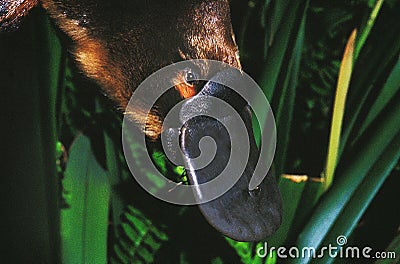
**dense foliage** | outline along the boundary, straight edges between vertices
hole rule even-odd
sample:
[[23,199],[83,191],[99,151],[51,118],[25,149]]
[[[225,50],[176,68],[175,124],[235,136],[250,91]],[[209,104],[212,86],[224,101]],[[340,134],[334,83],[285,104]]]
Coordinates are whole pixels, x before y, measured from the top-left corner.
[[[287,1],[256,0],[252,1],[231,1],[233,23],[244,69],[261,85],[274,110],[278,131],[278,143],[274,167],[278,173],[284,204],[284,222],[277,234],[266,240],[270,246],[293,245],[319,248],[330,243],[336,245],[336,238],[344,234],[351,245],[367,245],[378,251],[395,251],[400,258],[398,202],[400,142],[400,23],[398,19],[400,1],[351,0],[329,1]],[[36,10],[19,31],[0,36],[1,79],[4,102],[3,111],[6,134],[4,150],[10,161],[5,169],[2,188],[8,206],[2,207],[8,228],[4,233],[13,249],[6,253],[23,258],[31,244],[35,239],[42,249],[34,257],[44,263],[62,260],[66,263],[280,263],[275,253],[264,259],[256,255],[257,248],[265,243],[242,243],[225,238],[208,225],[196,207],[182,207],[170,205],[151,197],[135,183],[126,166],[121,149],[121,115],[93,83],[81,75],[67,53],[65,37],[53,27],[40,10]],[[185,171],[171,165],[160,151],[154,151],[152,155],[160,170],[173,180],[185,182]],[[340,70],[349,58],[343,55],[353,29],[357,29],[354,49],[350,49],[350,70],[345,72],[351,82],[344,87],[337,86],[338,78],[345,78]],[[326,256],[317,263],[345,263],[343,259],[333,259]],[[334,125],[331,116],[344,114],[344,120]],[[313,259],[291,259],[288,263],[311,263]],[[333,158],[333,173],[329,173],[328,151]],[[145,150],[135,149],[135,158],[139,159]],[[334,103],[341,99],[346,102],[344,109]],[[339,138],[329,137],[335,133],[333,127],[338,127]],[[330,146],[337,140],[339,148],[334,152]],[[1,259],[6,262],[12,263],[12,259]],[[345,95],[336,94],[341,89]],[[394,259],[384,263],[395,263]]]

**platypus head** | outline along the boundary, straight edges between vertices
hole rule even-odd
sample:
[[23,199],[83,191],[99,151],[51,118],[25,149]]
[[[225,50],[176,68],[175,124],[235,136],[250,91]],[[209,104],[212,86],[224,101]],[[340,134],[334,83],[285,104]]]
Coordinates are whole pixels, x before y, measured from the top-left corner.
[[[274,176],[269,173],[256,192],[249,190],[249,185],[259,153],[253,136],[251,111],[246,101],[227,87],[213,80],[224,78],[236,78],[227,72],[213,72],[213,76],[208,76],[206,67],[188,68],[176,74],[176,82],[167,96],[158,100],[152,111],[146,112],[141,109],[139,104],[126,109],[133,92],[149,75],[172,63],[184,60],[203,59],[220,61],[241,70],[238,50],[231,25],[228,0],[111,0],[43,0],[39,1],[25,0],[16,1],[0,0],[0,25],[2,29],[15,28],[20,19],[27,14],[30,9],[39,4],[44,8],[59,28],[73,41],[69,48],[82,72],[99,84],[105,93],[134,121],[146,120],[143,131],[149,141],[159,141],[162,133],[162,123],[169,109],[180,101],[202,95],[216,97],[234,106],[244,123],[249,136],[250,155],[246,167],[239,180],[230,190],[216,199],[200,205],[201,212],[213,226],[224,234],[237,240],[247,241],[260,240],[272,234],[281,224],[281,200]],[[218,150],[212,165],[200,170],[187,170],[191,184],[203,183],[212,179],[212,175],[221,170],[221,164],[226,164],[232,139],[216,119],[208,118],[200,118],[186,123],[180,130],[180,143],[183,153],[189,157],[198,155],[198,141],[205,136],[214,137]],[[197,75],[207,75],[208,81],[193,81]],[[201,108],[212,102],[203,102],[197,106]]]

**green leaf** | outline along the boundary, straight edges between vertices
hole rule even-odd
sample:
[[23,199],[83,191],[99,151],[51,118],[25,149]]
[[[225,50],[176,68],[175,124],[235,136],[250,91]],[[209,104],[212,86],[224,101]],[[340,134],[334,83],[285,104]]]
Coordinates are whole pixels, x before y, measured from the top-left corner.
[[114,252],[115,257],[113,259],[115,263],[153,263],[156,254],[160,248],[163,242],[168,241],[168,237],[160,228],[156,226],[140,211],[132,206],[127,206],[124,211],[125,211],[122,218],[121,228],[117,238],[116,245],[114,245]]
[[280,227],[274,235],[267,240],[269,245],[280,247],[286,239],[289,231],[293,224],[293,219],[295,218],[295,214],[298,208],[301,207],[300,202],[302,194],[308,178],[307,176],[289,175],[283,175],[280,179],[279,184],[279,188],[281,192],[283,204],[283,221]]
[[400,89],[400,57],[396,64],[393,68],[387,80],[374,101],[360,129],[359,128],[358,136],[353,140],[352,144],[359,139],[359,138],[371,124],[378,116],[394,97],[396,93],[398,93]]
[[[290,125],[293,113],[293,109],[299,72],[301,53],[303,45],[306,15],[308,8],[308,1],[298,1],[294,4],[289,6],[287,12],[285,13],[288,17],[286,21],[281,26],[274,42],[271,47],[265,45],[264,49],[271,49],[265,64],[260,81],[260,86],[269,101],[272,102],[271,106],[275,111],[277,128],[279,132],[277,135],[277,149],[275,166],[277,175],[282,174],[287,148],[288,148],[290,132]],[[255,134],[257,144],[259,144],[259,137],[260,133],[259,129],[264,127],[268,116],[263,103],[256,102],[258,98],[255,98],[254,111],[261,114],[260,119],[254,122]],[[274,95],[275,101],[271,101],[275,89],[278,93]],[[285,56],[288,60],[288,63],[284,63]],[[277,82],[282,77],[282,84]],[[299,19],[301,23],[296,23]]]
[[364,29],[361,33],[355,47],[354,54],[355,61],[357,59],[360,52],[365,43],[365,42],[368,37],[378,15],[384,0],[377,0],[377,1],[371,13],[366,25]]
[[80,135],[72,145],[63,183],[64,187],[70,196],[69,208],[62,210],[61,217],[61,222],[63,253],[63,263],[107,263],[107,238],[109,207],[110,193],[110,188],[106,172],[98,163],[92,151],[89,138],[84,135]]
[[[243,263],[260,264],[262,263],[262,259],[257,256],[253,251],[254,242],[244,242],[236,241],[227,237],[225,237],[226,240],[231,247],[235,249],[236,252],[241,259]],[[257,248],[262,245],[262,243],[258,243],[256,247]]]
[[339,74],[334,106],[332,120],[328,151],[325,171],[322,176],[324,184],[325,191],[329,189],[332,183],[339,153],[340,136],[341,136],[343,118],[345,109],[345,105],[351,77],[353,68],[353,61],[354,49],[356,34],[356,30],[354,30],[349,39],[346,46]]
[[380,90],[382,87],[375,87],[375,84],[380,77],[385,74],[385,70],[391,64],[393,60],[397,61],[398,59],[400,48],[400,35],[396,34],[399,29],[399,25],[392,25],[388,30],[388,32],[377,42],[374,44],[379,46],[379,49],[374,49],[372,53],[362,61],[362,65],[355,65],[363,69],[354,73],[347,103],[346,117],[344,121],[342,139],[341,137],[340,153],[342,153],[349,144],[347,144],[349,140],[352,141],[352,136],[359,134],[358,130],[362,125],[357,126],[357,122],[363,123],[364,119],[360,114],[363,109],[369,109],[371,105],[366,104],[368,97],[371,93],[372,90]]
[[[388,147],[397,147],[398,145],[393,146],[393,140],[399,133],[399,128],[398,121],[400,117],[400,107],[393,107],[375,128],[376,129],[370,131],[368,141],[359,146],[359,151],[353,155],[354,160],[346,164],[342,169],[340,174],[335,183],[325,195],[315,210],[314,213],[298,238],[297,244],[300,248],[307,247],[311,247],[318,248],[338,218],[345,207],[370,171],[374,164],[381,161],[382,154],[388,151]],[[298,261],[293,263],[307,263],[307,260]]]
[[[381,187],[396,165],[400,157],[400,151],[398,147],[400,144],[400,132],[392,141],[379,159],[374,165],[365,177],[365,178],[353,194],[327,235],[321,244],[324,246],[331,244],[337,246],[336,241],[338,236],[344,236],[349,237],[369,205]],[[333,259],[328,259],[327,255],[321,260],[325,263],[329,263],[333,262]]]
[[267,256],[267,258],[265,264],[276,264],[277,262],[277,256],[276,251],[273,251],[272,255]]
[[275,34],[276,34],[286,12],[290,3],[290,1],[284,0],[280,1],[274,1],[273,6],[273,12],[271,16],[270,25],[270,31],[268,44],[269,46],[273,44]]
[[287,240],[287,243],[291,244],[293,239],[294,240],[296,235],[299,234],[304,225],[312,214],[313,211],[323,193],[323,184],[320,178],[309,178],[304,187],[303,190],[299,204],[295,213],[294,218],[291,225]]
[[289,45],[289,41],[292,36],[292,33],[295,28],[298,11],[301,1],[294,1],[290,7],[285,16],[286,20],[281,26],[279,30],[279,34],[276,35],[272,46],[269,48],[270,50],[267,57],[266,64],[262,72],[262,75],[260,79],[260,85],[269,100],[271,100],[273,94],[276,87],[278,77],[282,69],[283,60]]
[[300,26],[296,36],[296,41],[291,56],[283,86],[277,95],[278,101],[278,106],[275,110],[275,114],[277,129],[277,149],[274,163],[275,165],[275,169],[278,175],[282,174],[286,159],[286,154],[289,144],[294,105],[296,94],[296,89],[298,81],[301,56],[303,46],[305,30],[306,16],[308,8],[308,1],[304,10]]
[[[57,263],[61,262],[60,231],[59,177],[57,173],[56,158],[56,147],[57,137],[55,112],[57,101],[58,84],[61,59],[61,48],[59,40],[49,20],[40,9],[32,10],[29,22],[21,25],[20,31],[0,34],[0,62],[2,129],[1,143],[2,159],[1,173],[2,185],[2,237],[1,262],[24,263],[34,262],[41,263]],[[15,4],[15,1],[0,1],[3,12],[5,3]]]
[[[117,149],[112,140],[112,137],[106,132],[104,132],[104,139],[106,155],[107,172],[110,183],[110,185],[112,188],[120,185],[124,180],[123,173],[119,162]],[[124,203],[120,195],[112,195],[111,198],[113,226],[114,236],[117,236],[118,230],[121,223],[121,216],[124,210]]]
[[236,34],[238,46],[240,47],[240,51],[242,56],[246,56],[247,52],[245,43],[246,39],[246,34],[249,28],[249,22],[254,12],[255,8],[254,2],[250,1],[249,0],[246,11],[244,14],[242,19],[240,31]]
[[393,257],[393,253],[395,254],[395,258],[390,258],[377,260],[375,263],[378,264],[394,264],[399,263],[400,259],[400,233],[397,234],[397,235],[391,242],[385,251],[385,252],[391,254]]

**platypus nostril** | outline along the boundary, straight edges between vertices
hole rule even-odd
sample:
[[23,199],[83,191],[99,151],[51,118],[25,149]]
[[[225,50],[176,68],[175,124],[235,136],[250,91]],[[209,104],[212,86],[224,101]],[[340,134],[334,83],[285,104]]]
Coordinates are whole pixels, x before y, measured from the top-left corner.
[[256,189],[250,190],[248,191],[249,195],[254,198],[255,197],[259,196],[261,194],[262,190],[263,189],[259,186],[255,188]]

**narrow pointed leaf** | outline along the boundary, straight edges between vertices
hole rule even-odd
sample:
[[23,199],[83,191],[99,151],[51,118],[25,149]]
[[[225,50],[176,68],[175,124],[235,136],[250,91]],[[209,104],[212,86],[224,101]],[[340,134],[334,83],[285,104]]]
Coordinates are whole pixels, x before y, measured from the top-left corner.
[[276,87],[277,80],[283,63],[283,60],[289,44],[289,39],[291,38],[293,30],[294,30],[299,7],[302,1],[295,1],[290,7],[286,15],[286,19],[275,38],[273,45],[269,49],[268,55],[265,68],[263,69],[263,73],[260,79],[260,85],[269,100],[271,99],[273,94]]
[[324,180],[324,189],[328,190],[332,183],[338,157],[340,140],[342,125],[343,118],[345,109],[345,104],[348,90],[352,73],[353,65],[353,61],[354,49],[356,34],[356,30],[354,30],[351,35],[347,43],[341,65],[339,74],[334,106],[332,120],[329,143],[326,166],[325,171],[323,176]]
[[[325,195],[315,210],[309,221],[298,238],[297,244],[300,248],[307,247],[311,247],[318,248],[329,231],[352,196],[373,166],[380,158],[395,137],[399,132],[399,126],[398,121],[400,117],[400,108],[394,106],[382,119],[381,123],[374,128],[369,136],[368,141],[358,147],[359,151],[355,153],[353,162],[347,164],[341,171],[341,175],[329,191]],[[292,263],[307,263],[307,259],[303,260],[298,260]]]
[[394,96],[400,91],[400,57],[392,70],[386,82],[383,87],[379,92],[379,94],[370,108],[369,112],[366,117],[358,133],[357,138],[352,142],[354,143],[365,131],[383,110]]
[[378,15],[384,0],[377,0],[377,1],[371,13],[366,25],[364,29],[360,35],[355,48],[354,54],[354,58],[357,59],[360,52],[365,43],[365,42],[368,37],[373,26]]
[[[397,147],[400,146],[400,132],[388,146],[381,156],[368,173],[363,181],[354,193],[331,229],[322,243],[322,246],[332,245],[337,246],[336,240],[338,236],[344,236],[349,237],[364,213],[384,182],[396,165],[400,157],[400,149]],[[321,260],[325,263],[331,263],[335,259],[328,259],[327,255]]]
[[274,3],[273,12],[271,17],[270,28],[271,28],[270,33],[268,44],[268,45],[272,45],[273,41],[274,41],[274,37],[277,32],[278,28],[281,24],[282,21],[284,17],[284,15],[287,10],[290,3],[290,1],[284,0],[282,1],[275,1]]
[[279,92],[279,101],[278,106],[275,112],[276,116],[277,129],[279,132],[277,135],[277,147],[275,159],[275,170],[278,175],[282,174],[286,159],[286,153],[289,145],[289,141],[291,130],[291,126],[293,115],[294,104],[296,95],[296,90],[298,82],[299,73],[301,57],[304,39],[306,18],[308,3],[304,10],[301,23],[296,38],[296,40],[284,82],[283,87]]
[[349,93],[345,120],[343,126],[343,131],[340,148],[340,155],[348,145],[347,142],[352,140],[352,136],[357,135],[358,127],[356,126],[357,122],[363,122],[360,118],[360,114],[364,108],[369,109],[370,105],[366,104],[367,100],[373,89],[380,89],[374,85],[380,77],[385,73],[385,69],[391,64],[393,60],[398,60],[400,49],[400,34],[396,34],[400,29],[400,24],[388,25],[388,32],[382,36],[382,38],[374,44],[379,45],[380,49],[375,49],[369,56],[359,60],[357,63],[363,63],[355,65],[358,69],[354,72],[352,80],[352,87]]

